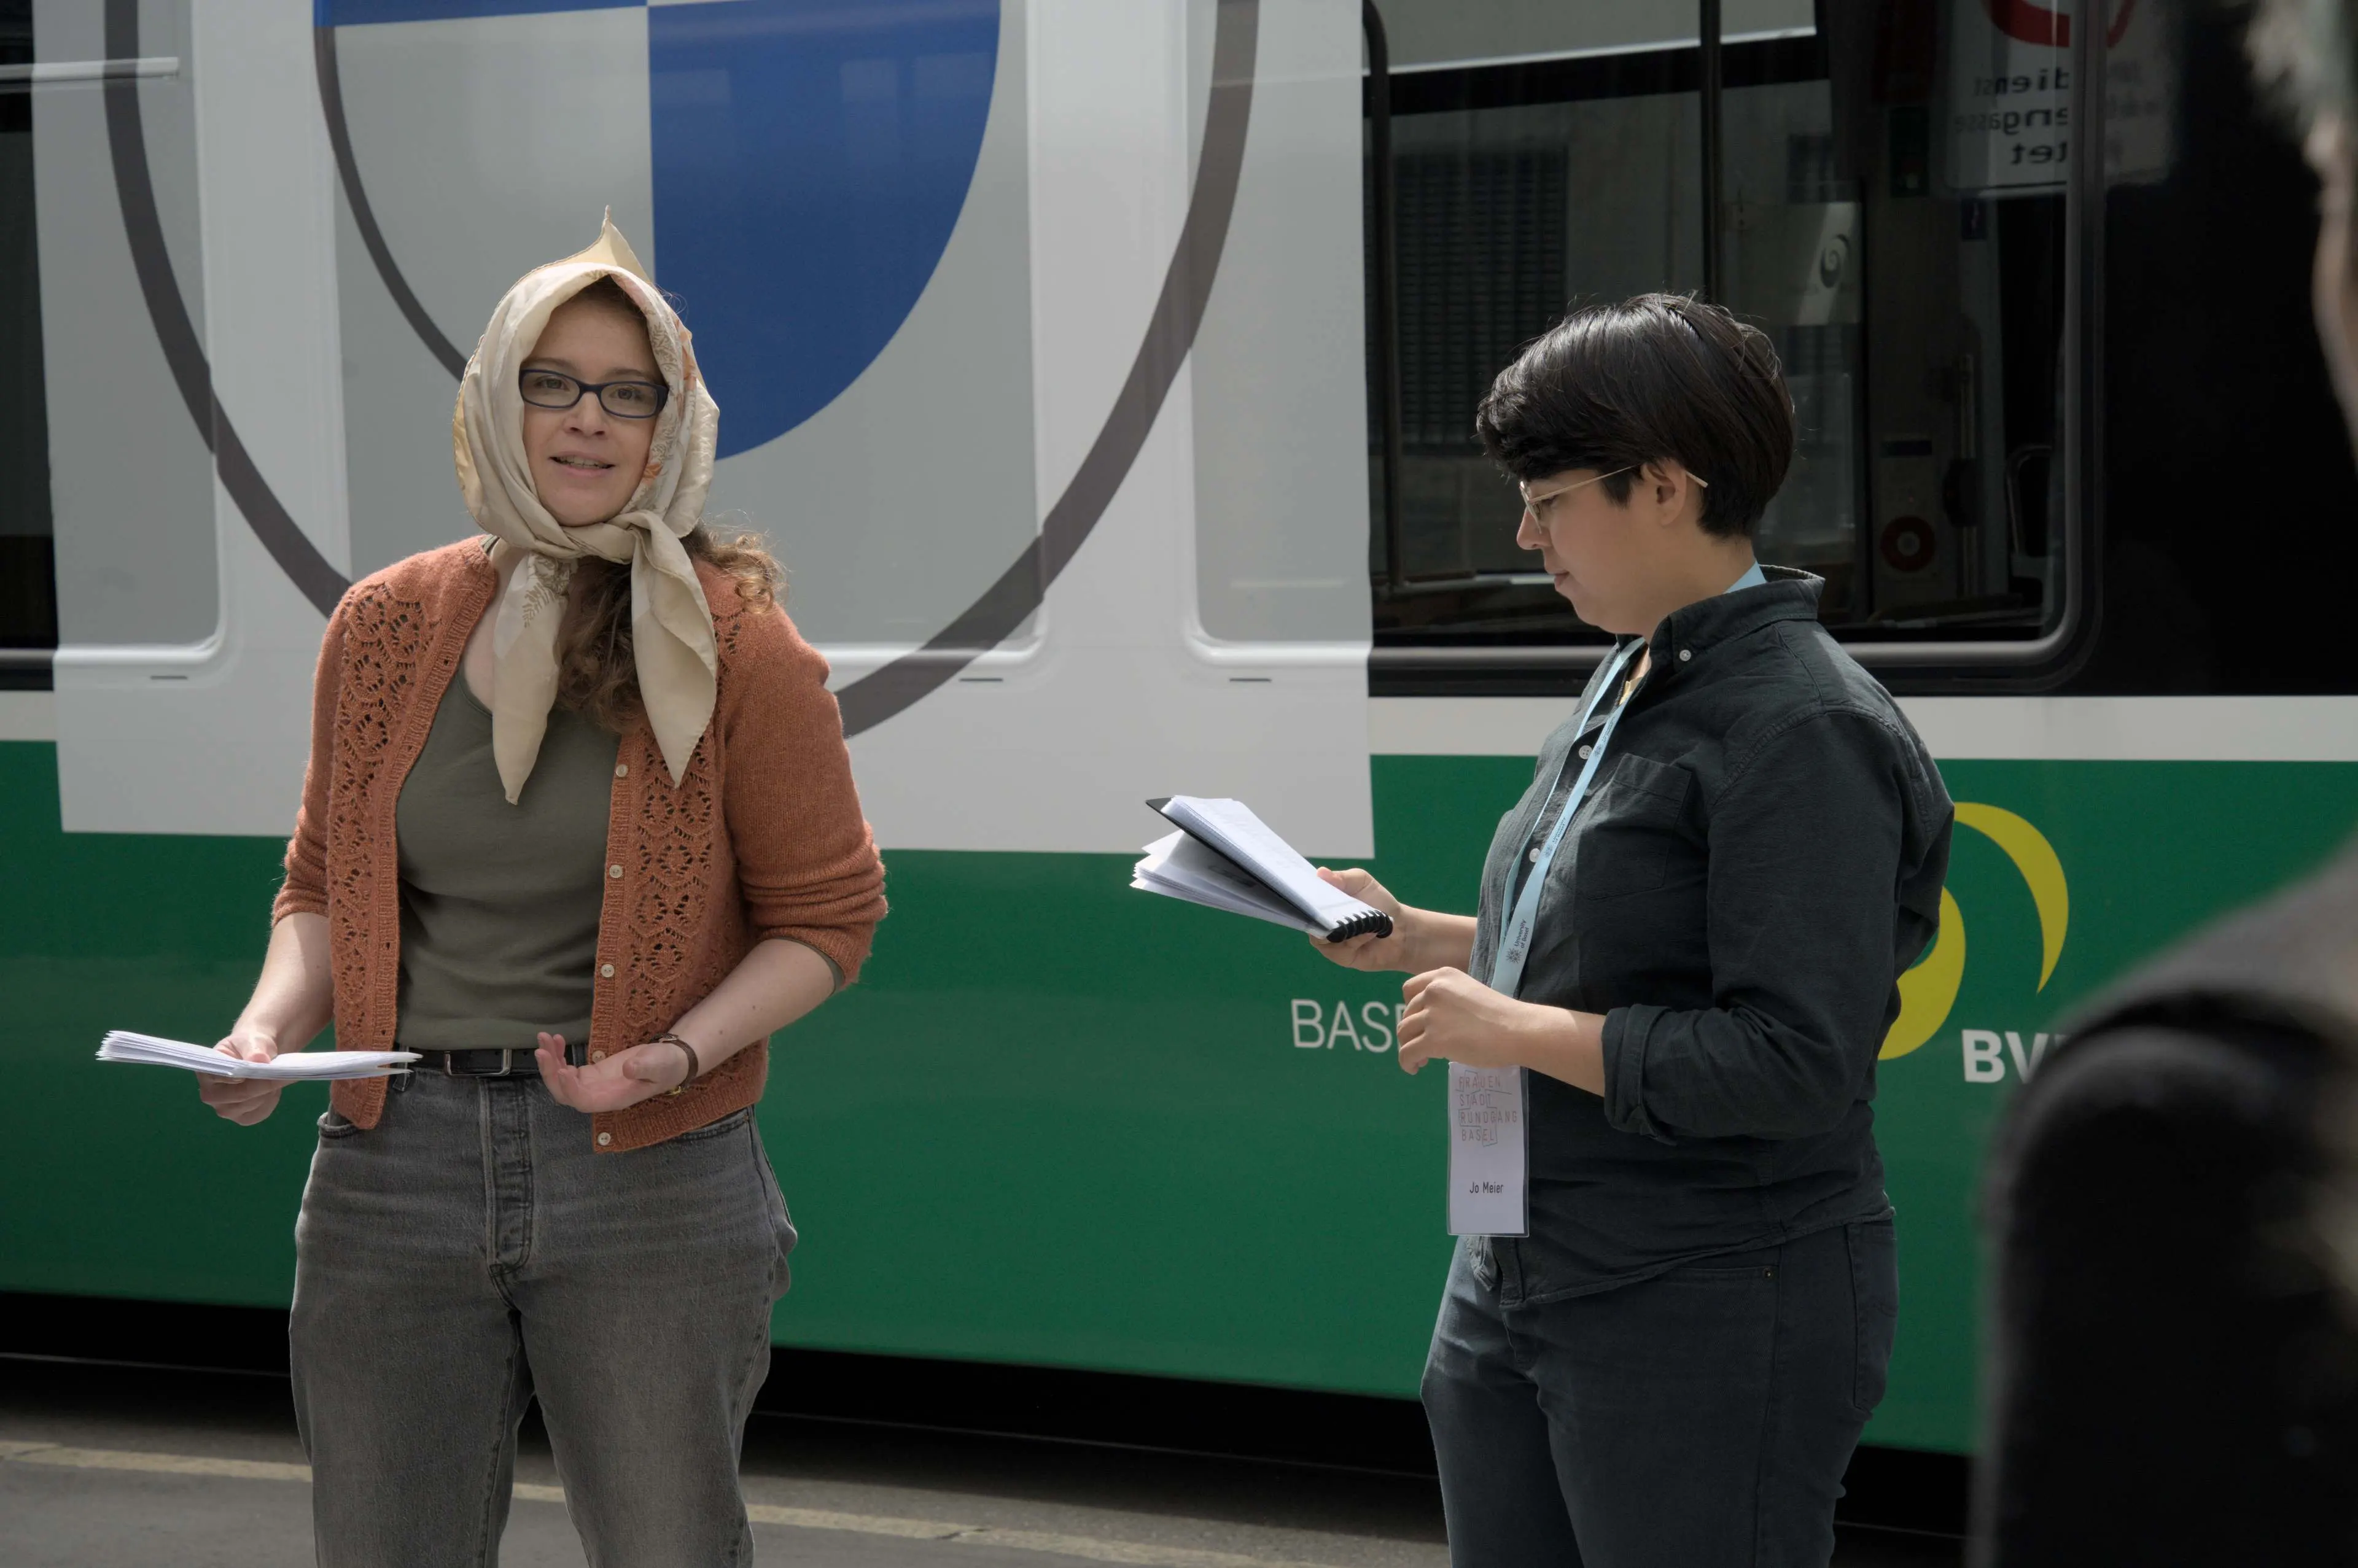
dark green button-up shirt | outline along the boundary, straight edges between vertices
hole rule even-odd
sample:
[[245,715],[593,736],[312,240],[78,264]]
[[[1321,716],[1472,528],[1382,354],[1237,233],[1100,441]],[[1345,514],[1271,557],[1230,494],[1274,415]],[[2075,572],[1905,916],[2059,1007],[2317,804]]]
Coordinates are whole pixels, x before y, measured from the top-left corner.
[[[1681,608],[1651,636],[1650,665],[1543,885],[1521,1000],[1605,1014],[1603,1098],[1541,1074],[1529,1074],[1531,1237],[1489,1243],[1508,1297],[1533,1303],[1611,1288],[1714,1253],[1750,1249],[1889,1210],[1871,1125],[1877,1054],[1899,1006],[1896,981],[1934,936],[1953,812],[1931,758],[1891,697],[1817,622],[1818,578],[1771,567],[1768,582]],[[1487,973],[1502,908],[1553,819],[1599,723],[1574,733],[1586,696],[1543,748],[1531,789],[1500,823],[1485,865],[1473,974]]]

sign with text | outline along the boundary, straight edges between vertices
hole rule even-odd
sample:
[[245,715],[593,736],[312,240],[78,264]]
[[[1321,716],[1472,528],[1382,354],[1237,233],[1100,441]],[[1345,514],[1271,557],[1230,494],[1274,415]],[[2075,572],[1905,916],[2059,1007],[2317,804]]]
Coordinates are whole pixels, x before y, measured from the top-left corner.
[[1944,182],[1960,196],[1999,196],[2063,188],[2076,139],[2073,84],[2075,11],[2084,10],[2104,18],[2104,134],[2107,176],[2116,182],[2158,179],[2169,166],[2175,90],[2169,9],[2154,0],[2100,0],[2085,6],[2070,0],[2041,5],[2027,0],[1952,0],[1946,49]]

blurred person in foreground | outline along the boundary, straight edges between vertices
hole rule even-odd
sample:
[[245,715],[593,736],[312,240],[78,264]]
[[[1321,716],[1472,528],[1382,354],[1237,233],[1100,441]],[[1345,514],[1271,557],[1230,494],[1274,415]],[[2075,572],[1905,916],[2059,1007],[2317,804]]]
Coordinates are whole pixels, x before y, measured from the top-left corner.
[[[2358,1563],[2358,847],[2308,882],[2211,929],[2100,998],[2012,1107],[1993,1162],[1994,1287],[1987,1454],[1976,1500],[1976,1561],[1999,1565]],[[2358,0],[2261,0],[2251,36],[2256,67],[2295,112],[2322,190],[2313,280],[2316,320],[2338,397],[2358,441],[2358,265],[2351,228],[2358,113]]]

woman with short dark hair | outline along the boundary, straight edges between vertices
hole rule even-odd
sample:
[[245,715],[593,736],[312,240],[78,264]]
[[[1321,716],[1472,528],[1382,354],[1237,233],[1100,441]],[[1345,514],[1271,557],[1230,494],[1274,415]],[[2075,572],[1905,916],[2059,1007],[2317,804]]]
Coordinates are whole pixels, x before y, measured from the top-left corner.
[[1319,949],[1354,968],[1409,970],[1399,1044],[1405,1071],[1446,1057],[1453,1077],[1452,1229],[1466,1237],[1453,1266],[1422,1382],[1456,1565],[1824,1563],[1841,1476],[1883,1388],[1897,1314],[1894,1225],[1871,1129],[1876,1055],[1899,1006],[1896,982],[1935,934],[1952,810],[1932,761],[1892,699],[1817,623],[1818,578],[1754,562],[1750,534],[1785,476],[1794,436],[1790,399],[1768,340],[1717,307],[1659,293],[1570,315],[1498,376],[1476,421],[1487,453],[1522,487],[1520,535],[1582,618],[1617,640],[1492,840],[1473,918],[1404,906],[1360,871],[1325,874],[1393,915],[1393,932]]

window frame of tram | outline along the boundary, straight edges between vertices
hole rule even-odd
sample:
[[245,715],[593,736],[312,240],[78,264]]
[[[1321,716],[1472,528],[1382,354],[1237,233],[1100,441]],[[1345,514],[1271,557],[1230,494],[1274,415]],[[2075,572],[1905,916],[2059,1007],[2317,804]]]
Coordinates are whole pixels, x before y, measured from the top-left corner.
[[[1764,561],[1800,566],[1827,579],[1821,617],[1846,643],[1940,653],[1942,664],[2021,665],[2048,655],[2068,612],[2080,512],[2063,493],[2071,412],[2068,233],[2078,208],[2059,148],[2082,104],[2076,86],[2038,94],[2026,139],[2052,176],[2009,189],[2006,147],[1992,142],[1979,189],[1952,189],[1972,155],[1956,100],[1992,84],[1951,82],[1932,0],[1886,0],[1871,9],[1820,6],[1809,35],[1724,39],[1718,52],[1719,289],[1707,288],[1703,262],[1705,51],[1694,41],[1609,53],[1403,67],[1366,83],[1371,594],[1375,669],[1439,674],[1454,666],[1496,672],[1585,666],[1605,639],[1572,616],[1512,535],[1520,509],[1511,485],[1480,455],[1474,409],[1492,376],[1568,308],[1656,288],[1720,297],[1775,341],[1795,395],[1798,438],[1792,471],[1756,535]],[[1582,187],[1631,191],[1632,222],[1660,226],[1651,276],[1602,251],[1580,223]],[[1366,5],[1370,61],[1381,46],[1384,6]],[[1391,190],[1376,186],[1378,146],[1389,146]],[[1389,196],[1391,252],[1382,254],[1379,200]],[[1397,396],[1401,427],[1387,453],[1387,401]],[[1388,281],[1396,296],[1389,345],[1380,312]]]
[[[28,81],[0,81],[0,471],[10,475],[11,494],[0,509],[0,687],[47,684],[49,654],[59,641],[38,248],[34,204],[32,84]],[[31,0],[0,0],[0,64],[27,65],[35,59]]]

